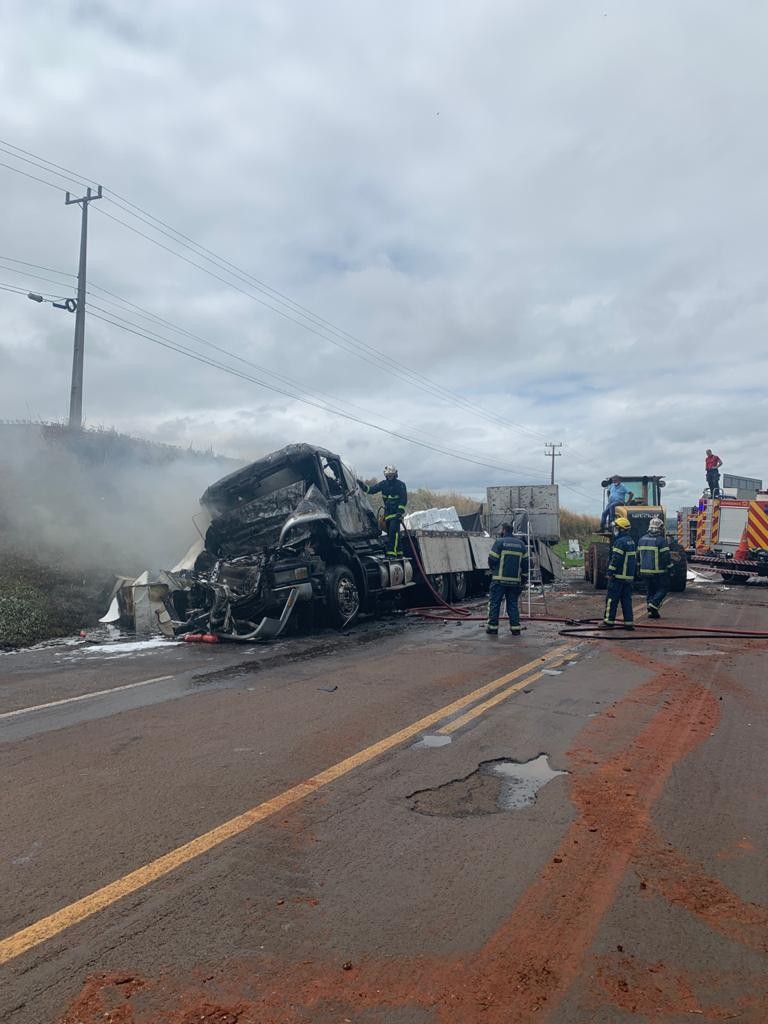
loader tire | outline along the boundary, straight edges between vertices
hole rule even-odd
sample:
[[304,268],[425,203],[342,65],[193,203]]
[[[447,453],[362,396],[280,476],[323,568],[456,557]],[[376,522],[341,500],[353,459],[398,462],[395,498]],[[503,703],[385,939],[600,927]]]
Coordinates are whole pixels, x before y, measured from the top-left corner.
[[592,581],[591,547],[584,551],[584,581],[591,583]]
[[609,553],[606,545],[591,544],[590,547],[590,562],[592,570],[592,581],[593,585],[596,590],[604,590],[607,586],[607,572],[609,557]]

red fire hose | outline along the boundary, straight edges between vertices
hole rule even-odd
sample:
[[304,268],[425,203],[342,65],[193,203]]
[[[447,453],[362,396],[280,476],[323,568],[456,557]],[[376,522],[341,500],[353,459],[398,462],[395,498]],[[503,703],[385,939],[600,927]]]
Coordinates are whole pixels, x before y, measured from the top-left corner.
[[[649,635],[634,636],[634,631],[624,631],[619,627],[606,630],[600,629],[602,620],[594,618],[578,619],[571,617],[541,616],[522,616],[527,621],[561,623],[567,627],[558,631],[558,635],[580,637],[587,640],[609,640],[620,641],[643,640],[696,639],[757,639],[768,640],[768,631],[726,629],[678,624],[642,623],[636,624],[636,630],[655,631]],[[403,529],[409,538],[412,555],[428,588],[437,602],[446,611],[441,611],[431,606],[408,609],[408,613],[431,621],[450,622],[486,621],[486,615],[472,615],[473,609],[449,604],[433,587],[425,571],[416,546],[404,524]]]

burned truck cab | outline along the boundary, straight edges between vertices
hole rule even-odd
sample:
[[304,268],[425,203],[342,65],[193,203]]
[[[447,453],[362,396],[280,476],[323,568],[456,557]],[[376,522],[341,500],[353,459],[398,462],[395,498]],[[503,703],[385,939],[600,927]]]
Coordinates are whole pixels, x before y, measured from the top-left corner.
[[352,622],[361,611],[370,610],[384,597],[412,585],[413,575],[410,559],[387,560],[376,515],[351,472],[334,453],[306,444],[292,444],[232,473],[210,486],[200,499],[210,519],[199,552],[186,576],[186,595],[177,595],[176,602],[185,614],[178,621],[177,634],[202,629],[228,639],[258,639],[281,632],[296,603],[313,601],[322,603],[329,621],[338,627]]

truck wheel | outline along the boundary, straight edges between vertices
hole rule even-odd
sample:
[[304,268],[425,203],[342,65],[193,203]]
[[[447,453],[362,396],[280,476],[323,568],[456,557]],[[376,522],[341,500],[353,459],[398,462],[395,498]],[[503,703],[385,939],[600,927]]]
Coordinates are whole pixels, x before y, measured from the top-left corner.
[[681,593],[685,591],[687,584],[687,564],[683,564],[675,566],[671,574],[670,585],[671,592]]
[[593,585],[596,590],[604,590],[607,586],[608,551],[603,549],[607,546],[602,545],[592,544],[590,547],[590,561],[592,569],[592,579]]
[[433,574],[428,576],[429,583],[438,596],[445,602],[448,603],[450,594],[450,575],[446,573]]
[[454,602],[461,602],[466,598],[468,589],[468,581],[466,572],[461,571],[451,574],[451,600]]
[[351,624],[356,619],[360,609],[360,592],[356,581],[351,571],[344,566],[334,566],[329,571],[326,577],[326,596],[330,623],[338,628]]

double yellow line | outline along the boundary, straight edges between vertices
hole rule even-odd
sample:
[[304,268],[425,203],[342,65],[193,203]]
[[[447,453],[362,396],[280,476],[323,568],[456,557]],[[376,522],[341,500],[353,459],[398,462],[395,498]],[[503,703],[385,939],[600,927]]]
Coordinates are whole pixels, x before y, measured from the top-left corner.
[[[0,941],[0,964],[8,962],[129,895],[134,893],[277,813],[282,811],[384,753],[410,740],[441,722],[449,720],[439,731],[451,734],[543,675],[542,666],[550,667],[564,662],[576,648],[570,645],[563,645],[546,654],[484,685],[451,703],[266,801],[225,822],[213,829]],[[515,678],[522,681],[508,686]]]
[[[519,682],[500,691],[490,698],[477,705],[439,729],[437,733],[447,735],[451,734],[510,697],[514,693],[528,686],[542,677],[545,673],[541,671],[537,671],[527,676]],[[572,655],[574,648],[566,645],[548,654],[546,668],[550,669],[568,660]],[[518,675],[528,673],[533,665],[529,664],[495,682],[504,684]]]

